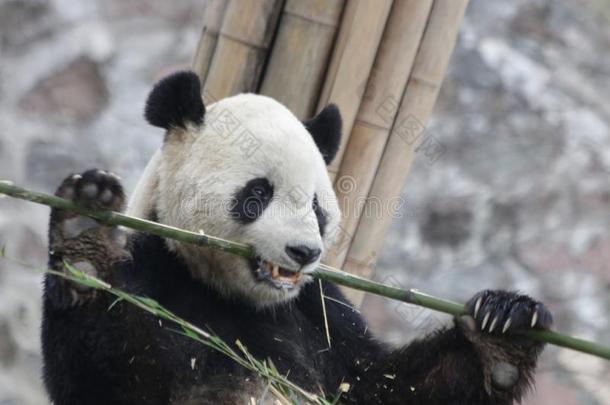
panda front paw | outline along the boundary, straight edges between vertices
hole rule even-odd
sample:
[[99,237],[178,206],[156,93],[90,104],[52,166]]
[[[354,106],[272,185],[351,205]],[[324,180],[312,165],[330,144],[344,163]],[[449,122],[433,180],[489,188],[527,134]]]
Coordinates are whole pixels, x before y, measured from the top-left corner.
[[[112,269],[118,261],[127,259],[130,255],[125,248],[126,235],[123,230],[103,224],[91,218],[69,211],[58,209],[52,209],[49,231],[49,243],[50,265],[54,270],[67,272],[65,263],[69,263],[72,267],[89,275],[100,278],[112,284]],[[82,173],[68,176],[56,191],[56,195],[82,206],[99,210],[109,210],[120,211],[123,207],[125,199],[123,189],[117,176],[109,172],[93,169]],[[95,296],[95,291],[78,284],[55,279],[49,279],[48,295],[60,302],[68,301],[72,304],[82,302]]]
[[73,174],[64,179],[64,180],[56,192],[57,196],[70,200],[80,205],[90,208],[112,210],[119,210],[123,207],[125,198],[122,186],[119,177],[112,173],[97,169],[92,169],[79,174]]
[[509,291],[497,290],[485,290],[474,295],[466,304],[467,315],[456,318],[456,327],[474,347],[483,372],[485,391],[492,396],[494,403],[512,403],[519,400],[532,384],[538,356],[545,344],[529,338],[522,333],[532,329],[541,330],[549,329],[553,321],[551,314],[545,305],[528,296]]
[[525,331],[529,329],[548,329],[552,325],[553,319],[551,313],[544,304],[534,300],[529,296],[507,291],[497,290],[485,290],[475,295],[467,302],[466,306],[468,313],[474,320],[477,329],[483,333],[498,335],[508,334]]

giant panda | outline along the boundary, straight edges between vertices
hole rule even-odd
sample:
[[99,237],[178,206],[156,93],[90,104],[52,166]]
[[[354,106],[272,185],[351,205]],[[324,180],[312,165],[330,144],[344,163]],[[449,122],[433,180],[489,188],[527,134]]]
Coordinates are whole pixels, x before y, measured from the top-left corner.
[[[147,167],[129,205],[129,213],[176,227],[250,244],[257,256],[250,260],[228,253],[135,232],[130,233],[60,209],[51,211],[49,231],[49,267],[65,272],[65,262],[126,291],[154,299],[174,313],[233,345],[239,340],[256,358],[271,362],[278,371],[309,392],[333,397],[342,385],[341,404],[509,404],[519,400],[530,386],[542,344],[519,336],[523,330],[548,328],[553,320],[545,305],[527,296],[508,291],[484,290],[467,301],[468,316],[455,318],[453,324],[398,349],[380,342],[334,284],[313,282],[311,272],[319,263],[337,231],[340,213],[326,169],[340,145],[341,119],[338,108],[332,104],[308,121],[302,122],[280,103],[262,95],[240,94],[204,107],[199,80],[193,72],[178,72],[160,81],[150,93],[144,113],[150,124],[166,130],[162,146]],[[55,405],[112,404],[233,404],[274,403],[262,379],[219,352],[174,331],[156,317],[99,291],[47,274],[44,283],[42,338],[44,381],[51,400]],[[66,177],[55,194],[88,207],[121,211],[126,199],[119,178],[107,171],[94,169]]]

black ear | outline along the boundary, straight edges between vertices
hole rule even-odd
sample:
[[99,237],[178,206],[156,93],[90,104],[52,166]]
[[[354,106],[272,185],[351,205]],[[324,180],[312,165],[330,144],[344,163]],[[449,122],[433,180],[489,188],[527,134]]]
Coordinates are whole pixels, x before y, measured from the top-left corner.
[[151,125],[163,128],[167,130],[173,127],[179,127],[186,128],[186,123],[189,122],[198,125],[202,125],[205,112],[205,107],[202,100],[200,82],[198,77],[193,71],[180,71],[172,74],[158,82],[153,89],[148,97],[145,108],[145,118]]
[[313,118],[303,122],[303,123],[312,136],[326,163],[329,164],[335,156],[340,146],[342,127],[342,119],[338,107],[334,104],[329,104]]

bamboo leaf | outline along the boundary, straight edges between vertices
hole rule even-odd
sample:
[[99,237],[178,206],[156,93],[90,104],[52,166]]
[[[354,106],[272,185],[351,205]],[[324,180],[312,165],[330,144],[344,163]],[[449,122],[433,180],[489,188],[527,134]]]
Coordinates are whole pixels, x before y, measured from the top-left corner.
[[184,330],[185,335],[195,340],[199,340],[199,336],[194,332],[188,328],[184,326],[182,328],[183,332]]
[[108,308],[107,311],[110,311],[115,305],[124,300],[123,298],[119,297],[118,298],[114,300]]
[[158,310],[157,309],[161,308],[160,304],[155,300],[147,297],[139,296],[135,296],[137,300],[152,309]]

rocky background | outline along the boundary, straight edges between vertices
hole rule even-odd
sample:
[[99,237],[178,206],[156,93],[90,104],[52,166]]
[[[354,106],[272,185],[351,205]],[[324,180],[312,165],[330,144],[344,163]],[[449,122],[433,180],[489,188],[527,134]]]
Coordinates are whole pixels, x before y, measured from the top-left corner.
[[[404,191],[406,203],[394,223],[375,276],[386,283],[417,288],[436,295],[460,301],[485,287],[514,287],[544,299],[555,313],[558,330],[610,344],[610,37],[610,0],[472,0],[428,134],[443,144],[445,152],[435,161],[419,155]],[[140,112],[152,82],[175,68],[189,66],[201,27],[205,1],[127,0],[0,0],[0,178],[50,193],[67,173],[97,166],[111,169],[121,175],[131,191],[146,161],[161,142],[161,132],[146,125]],[[47,404],[41,383],[39,337],[41,283],[38,273],[0,259],[0,405]],[[543,356],[536,392],[528,397],[526,404],[610,404],[609,363],[592,357],[550,347]],[[7,254],[43,267],[46,259],[45,238],[48,208],[4,198],[0,203],[0,245],[6,245]],[[445,317],[404,304],[398,304],[369,296],[363,305],[375,328],[395,343],[405,341],[446,321]]]

